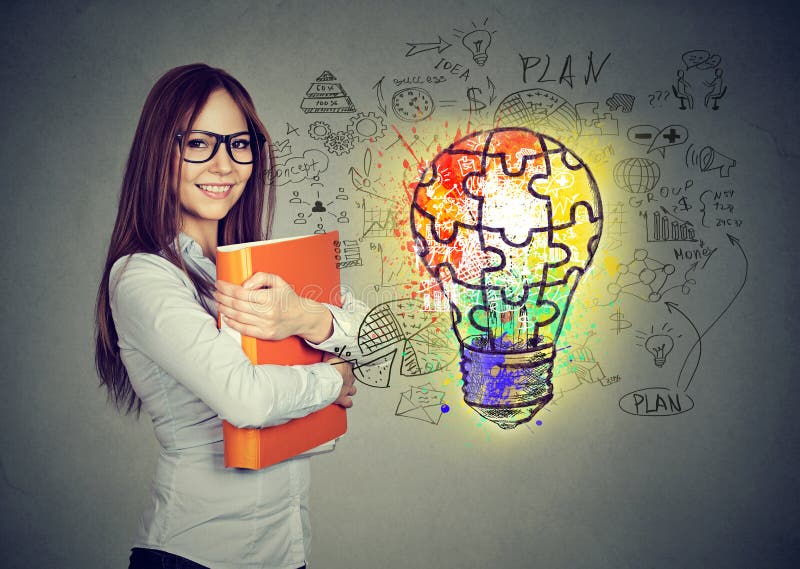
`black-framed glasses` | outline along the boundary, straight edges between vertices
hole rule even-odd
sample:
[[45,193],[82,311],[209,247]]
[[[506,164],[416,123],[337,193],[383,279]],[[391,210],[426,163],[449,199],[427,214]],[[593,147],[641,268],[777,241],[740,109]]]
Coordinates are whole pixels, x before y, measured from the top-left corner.
[[213,132],[197,130],[178,132],[175,137],[182,148],[184,161],[192,163],[202,163],[211,160],[218,150],[220,145],[224,144],[229,155],[233,161],[242,164],[249,164],[254,162],[256,153],[263,147],[266,141],[265,135],[246,131],[225,135],[221,135]]

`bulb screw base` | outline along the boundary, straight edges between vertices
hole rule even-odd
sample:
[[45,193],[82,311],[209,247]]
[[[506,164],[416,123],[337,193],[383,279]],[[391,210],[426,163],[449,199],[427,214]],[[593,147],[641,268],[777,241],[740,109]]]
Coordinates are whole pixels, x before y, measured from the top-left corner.
[[553,387],[551,382],[555,350],[554,344],[550,344],[535,350],[507,352],[484,351],[465,342],[462,346],[461,369],[464,383],[462,388],[465,402],[482,416],[505,429],[510,429],[530,420],[553,398]]

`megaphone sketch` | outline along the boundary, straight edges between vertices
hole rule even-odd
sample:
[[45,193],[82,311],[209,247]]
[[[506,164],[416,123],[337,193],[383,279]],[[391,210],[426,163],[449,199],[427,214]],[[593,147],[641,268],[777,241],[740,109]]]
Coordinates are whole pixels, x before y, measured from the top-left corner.
[[730,169],[736,165],[736,160],[729,157],[721,153],[710,146],[705,146],[697,152],[692,143],[688,148],[686,154],[686,163],[687,167],[694,167],[703,172],[707,172],[713,170],[719,170],[720,177],[729,177],[730,173]]

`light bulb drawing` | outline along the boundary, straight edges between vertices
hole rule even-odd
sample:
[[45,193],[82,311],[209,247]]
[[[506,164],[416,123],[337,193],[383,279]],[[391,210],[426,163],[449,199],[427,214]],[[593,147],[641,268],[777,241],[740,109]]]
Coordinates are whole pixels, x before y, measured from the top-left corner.
[[491,35],[487,30],[479,29],[466,34],[462,39],[462,44],[472,53],[474,62],[482,67],[485,64],[488,58],[487,50],[491,43]]
[[674,346],[674,341],[670,336],[666,335],[658,334],[649,337],[645,343],[645,349],[653,356],[655,365],[658,367],[662,367]]
[[[477,65],[482,66],[486,63],[488,56],[487,52],[492,40],[492,33],[485,29],[479,28],[473,23],[474,29],[468,33],[465,33],[460,30],[456,29],[456,37],[461,37],[462,43],[467,50],[472,54],[473,60]],[[483,22],[485,26],[488,19]]]
[[522,128],[500,128],[467,135],[439,153],[422,173],[414,193],[411,211],[411,227],[417,254],[449,300],[453,330],[460,345],[464,401],[478,413],[502,428],[512,428],[533,418],[553,397],[552,375],[558,340],[576,287],[592,262],[602,231],[602,206],[597,184],[587,164],[556,139]]
[[667,357],[672,351],[674,347],[674,339],[668,333],[673,331],[666,322],[662,327],[660,332],[656,332],[652,326],[649,334],[640,330],[637,337],[644,342],[639,345],[644,347],[646,351],[650,353],[653,358],[654,364],[658,367],[663,367]]

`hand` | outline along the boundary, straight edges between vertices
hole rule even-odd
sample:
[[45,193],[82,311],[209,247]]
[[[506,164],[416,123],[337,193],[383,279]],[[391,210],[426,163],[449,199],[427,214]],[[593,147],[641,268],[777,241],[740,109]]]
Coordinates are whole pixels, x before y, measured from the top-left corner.
[[253,275],[240,286],[225,281],[217,280],[214,295],[218,310],[226,324],[242,334],[264,340],[278,340],[294,335],[299,336],[313,343],[320,343],[329,337],[333,329],[333,322],[331,313],[323,304],[297,295],[291,285],[277,275],[259,272]]
[[356,393],[357,389],[355,385],[355,377],[352,370],[352,364],[328,352],[323,359],[323,362],[330,363],[342,375],[343,383],[339,396],[334,402],[342,407],[349,408],[353,406],[352,396]]

